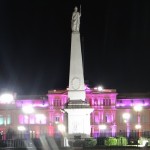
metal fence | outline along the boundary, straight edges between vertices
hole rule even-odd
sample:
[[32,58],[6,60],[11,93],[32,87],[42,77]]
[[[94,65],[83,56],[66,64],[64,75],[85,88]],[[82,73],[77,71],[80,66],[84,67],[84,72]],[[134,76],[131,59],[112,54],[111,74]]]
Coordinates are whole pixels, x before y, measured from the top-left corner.
[[130,138],[130,137],[135,138],[143,137],[150,138],[150,131],[146,131],[142,132],[134,131],[129,132],[129,133],[121,131],[122,132],[117,132],[113,134],[111,133],[113,132],[105,132],[99,133],[95,132],[97,133],[92,133],[91,136],[95,138],[104,137],[114,137],[121,136],[125,137]]
[[[8,134],[4,135],[6,134],[0,136],[0,148],[3,147],[7,147],[24,148],[42,148],[43,146],[43,144],[41,140],[41,137],[43,137],[48,141],[49,136],[45,134],[41,135],[37,138],[35,137],[29,137],[29,136],[25,134],[20,136],[20,134],[16,135]],[[119,132],[114,135],[113,136],[114,137],[122,136],[127,138],[129,142],[132,141],[137,141],[139,137],[139,132],[138,132],[132,131],[134,132],[130,132],[129,136],[126,132]],[[112,133],[104,132],[102,133],[104,134],[94,133],[93,134],[94,138],[97,139],[97,145],[103,145],[103,139],[105,139],[107,137],[112,137],[112,135]],[[53,138],[56,144],[60,147],[61,145],[61,140],[62,136],[57,136]],[[150,131],[146,131],[148,132],[140,132],[140,137],[150,138]],[[79,137],[78,137],[79,139],[81,138]]]

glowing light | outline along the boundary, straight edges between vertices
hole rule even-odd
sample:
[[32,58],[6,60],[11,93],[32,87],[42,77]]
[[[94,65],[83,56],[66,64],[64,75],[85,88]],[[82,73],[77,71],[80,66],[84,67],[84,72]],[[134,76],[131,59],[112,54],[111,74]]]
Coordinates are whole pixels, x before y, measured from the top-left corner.
[[14,98],[12,94],[8,93],[5,93],[1,95],[0,98],[0,103],[8,103],[8,104],[13,102],[14,100]]
[[98,88],[98,91],[103,91],[103,87],[102,86],[98,86],[97,90]]
[[23,126],[18,126],[18,130],[21,131],[25,131],[27,129]]
[[137,129],[141,129],[141,125],[140,124],[136,124],[138,125],[135,125],[136,130]]
[[41,124],[46,124],[46,116],[43,114],[36,114],[36,123]]
[[121,116],[123,116],[123,119],[128,120],[130,118],[130,114],[129,113],[125,113]]
[[138,111],[142,111],[142,106],[140,105],[135,105],[134,108],[134,110],[140,112]]
[[106,125],[102,124],[103,125],[99,125],[99,129],[102,130],[104,130],[108,127]]
[[63,124],[59,124],[58,126],[58,130],[62,132],[65,132],[66,128]]
[[24,106],[22,109],[24,113],[29,114],[33,113],[34,111],[33,107],[31,106]]

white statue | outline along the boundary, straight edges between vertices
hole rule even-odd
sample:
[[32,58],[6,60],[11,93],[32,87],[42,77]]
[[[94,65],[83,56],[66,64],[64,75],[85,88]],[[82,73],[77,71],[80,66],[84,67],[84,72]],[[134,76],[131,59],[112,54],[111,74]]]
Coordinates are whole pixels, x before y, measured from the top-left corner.
[[74,11],[72,15],[71,26],[73,32],[79,32],[80,24],[81,11],[81,7],[80,9],[80,12],[78,12],[78,8],[76,7],[75,6]]

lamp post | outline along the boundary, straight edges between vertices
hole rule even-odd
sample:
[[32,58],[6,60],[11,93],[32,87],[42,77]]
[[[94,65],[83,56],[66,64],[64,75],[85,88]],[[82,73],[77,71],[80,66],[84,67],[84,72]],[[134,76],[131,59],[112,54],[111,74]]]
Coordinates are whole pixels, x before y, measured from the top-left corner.
[[[106,130],[107,126],[105,124],[101,124],[100,126],[99,124],[99,130],[102,131],[103,134],[104,134],[104,130]],[[103,136],[104,136],[104,135],[103,135]]]
[[18,129],[21,133],[21,140],[22,138],[22,132],[26,130],[27,129],[23,126],[18,126]]
[[128,113],[124,113],[122,116],[124,121],[126,124],[126,136],[129,137],[129,124],[130,114]]
[[46,117],[45,114],[36,114],[36,120],[38,121],[39,125],[39,136],[40,136],[45,132],[41,132],[43,131],[42,128],[42,124],[44,123],[45,125],[46,121]]
[[[138,127],[138,139],[140,137],[140,129],[141,127],[140,126],[141,126],[140,123],[141,121],[139,112],[141,112],[143,108],[142,107],[141,105],[136,105],[134,106],[134,109],[137,112],[137,124],[138,126],[135,127]],[[140,128],[139,127],[140,127]]]
[[63,134],[65,133],[66,129],[65,125],[61,124],[57,124],[59,125],[57,126],[59,131]]
[[29,118],[29,114],[33,113],[34,111],[34,110],[32,106],[24,106],[22,109],[22,110],[26,115],[27,113],[28,121],[28,129],[27,129],[30,136],[30,130],[29,123],[30,119]]
[[0,95],[0,103],[4,103],[7,104],[5,103],[9,104],[13,102],[14,101],[14,97],[13,94],[9,93],[4,93]]
[[135,126],[135,127],[138,131],[138,135],[137,144],[137,148],[138,146],[138,141],[140,136],[140,132],[141,126],[142,125],[138,124],[136,125]]
[[143,108],[142,107],[141,105],[136,105],[135,104],[134,109],[137,113],[137,125],[135,125],[136,130],[137,128],[138,133],[137,137],[138,136],[137,140],[138,138],[137,143],[137,148],[138,146],[138,141],[140,137],[140,131],[141,127],[140,122],[140,116],[139,112],[141,112]]
[[57,127],[59,131],[60,131],[63,136],[61,138],[61,146],[64,147],[69,147],[69,145],[68,140],[66,136],[66,126],[63,124],[58,124]]

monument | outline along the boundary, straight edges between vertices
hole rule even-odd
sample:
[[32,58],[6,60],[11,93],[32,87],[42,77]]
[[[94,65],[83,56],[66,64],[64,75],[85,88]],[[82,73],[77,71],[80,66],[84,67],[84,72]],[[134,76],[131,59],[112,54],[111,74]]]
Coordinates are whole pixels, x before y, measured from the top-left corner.
[[68,131],[67,132],[68,138],[73,138],[76,136],[83,138],[91,137],[90,136],[91,129],[90,122],[90,113],[94,110],[90,107],[89,103],[86,102],[85,95],[85,88],[83,71],[83,67],[81,50],[80,35],[79,28],[80,30],[80,24],[81,10],[80,8],[80,12],[78,12],[78,8],[76,6],[72,15],[71,26],[72,31],[71,40],[71,46],[70,65],[69,84],[68,93],[68,97],[69,99],[65,109],[64,110],[67,114],[68,118],[67,123],[68,127]]

